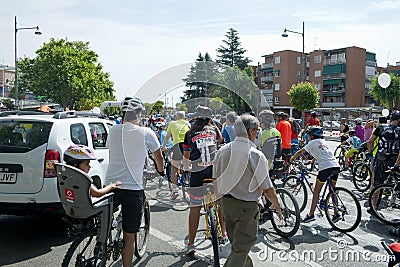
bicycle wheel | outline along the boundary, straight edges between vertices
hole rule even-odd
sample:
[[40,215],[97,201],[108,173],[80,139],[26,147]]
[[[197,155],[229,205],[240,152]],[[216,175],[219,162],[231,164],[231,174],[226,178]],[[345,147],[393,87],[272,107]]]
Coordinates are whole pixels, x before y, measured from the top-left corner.
[[78,239],[74,240],[68,249],[62,263],[62,267],[83,266],[97,266],[97,264],[100,260],[99,258],[99,254],[94,251],[98,250],[96,248],[97,239],[96,241],[96,236],[93,232],[92,234],[77,238]]
[[274,229],[280,236],[285,237],[290,237],[296,234],[299,228],[300,224],[300,212],[298,204],[294,196],[286,189],[278,188],[276,191],[280,205],[282,213],[282,220],[280,220],[277,213],[273,211],[270,211],[272,225]]
[[216,211],[213,206],[210,206],[208,212],[209,227],[211,234],[211,239],[213,250],[214,257],[213,258],[214,265],[215,267],[219,267],[220,266],[219,257],[219,233],[218,222],[217,218]]
[[399,191],[395,190],[395,184],[382,184],[373,188],[370,195],[369,200],[369,205],[371,209],[372,214],[376,216],[380,221],[386,224],[394,226],[400,226],[400,206],[399,195],[400,197]]
[[340,167],[340,170],[341,172],[347,170],[346,160],[342,157],[338,156],[340,157],[337,157],[338,162]]
[[136,236],[135,243],[135,249],[134,253],[137,258],[142,258],[145,253],[149,235],[150,225],[150,210],[148,201],[145,198],[144,202],[143,209],[140,226],[139,230]]
[[[324,202],[325,208],[325,214],[329,223],[332,227],[334,229],[341,232],[350,232],[357,228],[360,223],[361,219],[361,207],[359,202],[355,195],[349,190],[345,188],[337,187],[334,190],[334,196],[333,198],[331,192],[329,192]],[[335,209],[338,211],[339,219],[333,218]]]
[[282,188],[286,189],[293,195],[297,202],[299,207],[300,212],[301,212],[305,209],[307,202],[308,195],[305,183],[304,182],[301,178],[293,175],[289,175],[288,178],[283,181]]
[[367,191],[370,187],[371,183],[370,177],[371,179],[371,171],[368,164],[359,164],[354,168],[353,177],[353,183],[355,187],[358,191],[363,192]]
[[337,147],[335,150],[334,153],[335,158],[337,158],[341,156],[342,152],[342,148],[340,145],[338,146]]
[[182,174],[181,183],[181,187],[183,199],[185,202],[189,204],[190,200],[189,194],[190,180],[189,174],[183,172]]

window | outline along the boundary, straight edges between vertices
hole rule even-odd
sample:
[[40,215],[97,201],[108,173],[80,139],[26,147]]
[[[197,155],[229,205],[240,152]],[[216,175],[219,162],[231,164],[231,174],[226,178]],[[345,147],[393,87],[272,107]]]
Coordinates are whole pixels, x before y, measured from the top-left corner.
[[297,64],[301,64],[301,57],[297,57]]
[[318,83],[316,84],[315,85],[318,90],[321,90],[321,85],[322,84]]
[[332,56],[331,54],[331,59],[332,61],[336,61],[337,59],[337,54],[333,54]]
[[280,84],[278,83],[276,84],[274,84],[275,91],[279,91],[280,89]]
[[274,101],[275,104],[279,104],[279,97],[277,96],[275,96]]
[[85,125],[78,123],[80,124],[72,124],[70,127],[70,131],[71,139],[74,144],[80,144],[88,146],[88,143],[86,133],[84,126]]
[[339,55],[338,53],[338,58],[341,59],[345,59],[345,53],[340,53]]
[[321,75],[321,70],[315,70],[314,77],[320,77]]
[[275,71],[275,77],[280,77],[280,71]]
[[275,64],[280,64],[280,56],[276,56],[275,59]]
[[301,73],[301,71],[297,71],[297,77],[300,77]]
[[107,135],[107,133],[103,124],[101,123],[89,123],[90,130],[93,144],[93,148],[106,147]]
[[314,63],[321,63],[322,59],[322,56],[320,55],[316,55],[318,56],[314,56]]

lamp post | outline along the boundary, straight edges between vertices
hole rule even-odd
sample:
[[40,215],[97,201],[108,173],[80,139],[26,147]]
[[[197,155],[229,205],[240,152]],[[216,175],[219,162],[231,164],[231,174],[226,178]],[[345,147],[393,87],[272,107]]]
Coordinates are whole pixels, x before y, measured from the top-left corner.
[[18,28],[17,25],[17,18],[15,15],[14,34],[14,41],[15,39],[14,46],[15,44],[14,50],[15,70],[14,86],[15,88],[15,105],[17,105],[18,99],[18,73],[17,46],[17,32],[20,30],[35,30],[35,34],[37,35],[41,35],[42,34],[39,29],[39,26],[33,27],[24,27]]
[[303,20],[302,27],[302,32],[293,31],[285,28],[283,33],[282,36],[283,37],[288,37],[288,36],[287,32],[294,33],[302,35],[302,68],[302,82],[306,81],[305,80],[305,72],[306,68],[305,63],[306,65],[305,59],[305,55],[304,51],[305,49],[304,36],[304,32],[305,24]]

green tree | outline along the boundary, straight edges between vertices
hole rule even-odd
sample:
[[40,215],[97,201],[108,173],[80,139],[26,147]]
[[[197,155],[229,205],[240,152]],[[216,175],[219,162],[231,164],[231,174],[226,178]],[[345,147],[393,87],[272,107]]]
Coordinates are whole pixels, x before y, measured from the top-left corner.
[[109,78],[109,74],[103,71],[103,67],[98,61],[98,55],[90,49],[88,42],[77,41],[71,42],[64,39],[56,40],[52,38],[48,43],[44,43],[36,52],[36,57],[32,59],[26,57],[18,62],[21,75],[21,90],[27,90],[31,91],[36,95],[42,95],[46,99],[51,99],[56,102],[60,103],[63,108],[69,106],[74,109],[90,109],[95,106],[99,106],[104,100],[115,100],[113,83]]
[[294,108],[302,112],[308,110],[318,107],[319,101],[319,95],[318,90],[314,84],[307,82],[303,82],[296,84],[292,85],[291,89],[290,90],[287,94],[289,95],[291,104]]
[[384,107],[389,109],[390,110],[391,110],[397,106],[400,99],[400,83],[399,78],[398,76],[391,73],[390,74],[391,81],[390,85],[386,88],[383,88],[379,85],[378,80],[378,75],[371,79],[371,93],[375,100],[378,100]]
[[164,102],[160,100],[157,101],[153,104],[152,111],[156,112],[157,114],[160,113],[161,113],[161,112],[164,108]]
[[217,50],[217,56],[218,58],[216,62],[220,64],[226,65],[231,67],[236,66],[243,70],[251,61],[249,58],[244,56],[244,55],[247,50],[241,47],[241,43],[240,41],[239,34],[236,29],[231,28],[225,33],[226,40],[221,41],[225,44],[220,46]]
[[209,106],[214,112],[214,114],[216,114],[220,112],[222,108],[223,104],[223,99],[219,97],[215,97],[210,100]]
[[188,109],[185,103],[177,103],[176,106],[176,110],[179,111],[183,111],[187,112],[188,110]]

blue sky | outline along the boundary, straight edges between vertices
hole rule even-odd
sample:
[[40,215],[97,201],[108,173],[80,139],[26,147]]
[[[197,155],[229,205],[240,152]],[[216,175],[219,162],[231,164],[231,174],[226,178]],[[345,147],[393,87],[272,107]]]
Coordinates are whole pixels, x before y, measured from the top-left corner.
[[[208,52],[214,58],[227,30],[232,27],[238,30],[243,46],[247,50],[246,54],[254,65],[263,60],[262,55],[285,49],[302,50],[302,40],[300,35],[290,33],[289,38],[281,38],[284,27],[296,31],[301,31],[302,21],[305,21],[305,51],[309,52],[315,49],[330,49],[351,46],[359,46],[377,54],[378,66],[385,66],[388,62],[393,65],[400,60],[400,37],[398,28],[400,24],[400,0],[369,1],[365,0],[341,1],[301,1],[285,0],[265,1],[258,0],[248,1],[222,0],[185,1],[181,0],[149,1],[117,0],[112,1],[84,0],[26,0],[10,1],[2,0],[0,11],[0,64],[13,65],[14,51],[14,16],[17,16],[18,27],[29,27],[39,25],[43,34],[37,37],[30,31],[18,31],[18,55],[33,57],[37,49],[51,38],[67,38],[71,41],[89,41],[91,49],[97,52],[105,71],[109,72],[115,86],[117,99],[135,94],[142,85],[162,71],[181,64],[194,62],[199,52]],[[165,97],[148,89],[144,97],[148,102]],[[169,93],[168,99],[174,95],[174,104],[179,93]]]

